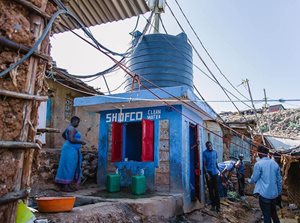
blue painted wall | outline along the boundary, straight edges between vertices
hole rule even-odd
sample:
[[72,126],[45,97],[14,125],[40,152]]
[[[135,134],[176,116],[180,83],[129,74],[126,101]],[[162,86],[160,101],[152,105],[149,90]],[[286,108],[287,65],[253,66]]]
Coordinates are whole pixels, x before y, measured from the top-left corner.
[[[147,181],[147,186],[149,190],[154,189],[155,171],[155,167],[157,167],[159,162],[159,120],[163,120],[168,119],[170,124],[170,165],[171,185],[174,190],[181,189],[181,159],[180,161],[181,153],[181,118],[179,113],[163,105],[162,107],[154,107],[131,109],[122,109],[122,116],[119,109],[102,112],[100,112],[99,150],[98,151],[99,155],[98,166],[98,184],[105,185],[106,183],[107,170],[106,172],[107,163],[109,131],[109,127],[113,121],[122,122],[132,122],[141,121],[141,119],[150,119],[154,120],[154,162],[143,162],[129,161],[115,162],[114,166],[119,169],[121,176],[121,186],[129,186],[131,182],[131,176],[139,173],[142,168],[145,169],[145,174]],[[180,110],[182,106],[176,106],[176,108]]]
[[[182,127],[183,125],[182,131],[183,139],[182,144],[182,148],[184,148],[182,156],[183,173],[182,178],[182,182],[184,189],[184,200],[185,204],[190,204],[191,202],[191,195],[190,191],[192,190],[190,183],[191,174],[190,159],[191,153],[190,155],[189,138],[189,129],[190,123],[193,124],[199,124],[199,133],[198,138],[200,142],[199,154],[200,158],[200,171],[201,169],[202,170],[202,152],[205,145],[205,141],[203,139],[203,128],[204,122],[202,118],[200,117],[199,113],[197,113],[185,107],[183,107],[183,109],[182,114],[183,112],[182,121]],[[204,194],[204,186],[202,176],[202,171],[201,172],[200,181],[200,193],[201,199],[203,202]]]
[[[98,183],[105,186],[107,173],[106,168],[107,164],[108,142],[109,127],[112,121],[129,122],[141,121],[141,119],[154,119],[154,162],[139,162],[129,161],[115,162],[114,165],[118,169],[121,174],[121,186],[129,186],[131,182],[131,176],[139,173],[140,169],[145,169],[145,174],[147,181],[147,188],[153,191],[155,180],[155,168],[158,167],[159,161],[159,120],[169,120],[170,150],[170,188],[172,192],[184,192],[184,203],[190,205],[191,203],[191,174],[190,151],[190,138],[189,131],[190,123],[195,124],[199,123],[199,131],[200,149],[199,153],[200,159],[200,171],[202,168],[202,153],[205,148],[205,140],[203,127],[204,121],[199,113],[191,110],[184,106],[179,105],[175,106],[176,110],[166,106],[129,109],[122,109],[122,115],[117,116],[121,111],[117,109],[108,111],[100,112],[99,155],[99,160]],[[201,171],[200,182],[200,187],[201,201],[204,202],[204,183],[202,171]]]

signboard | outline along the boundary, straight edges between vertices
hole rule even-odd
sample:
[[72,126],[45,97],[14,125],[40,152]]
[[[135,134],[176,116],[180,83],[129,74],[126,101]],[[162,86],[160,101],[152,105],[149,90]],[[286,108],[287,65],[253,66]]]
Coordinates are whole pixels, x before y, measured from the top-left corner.
[[150,120],[159,119],[161,118],[161,109],[150,109],[146,111],[139,111],[125,112],[119,111],[121,112],[107,113],[106,116],[106,121],[107,123],[116,122],[122,122],[141,121],[145,115],[145,118]]

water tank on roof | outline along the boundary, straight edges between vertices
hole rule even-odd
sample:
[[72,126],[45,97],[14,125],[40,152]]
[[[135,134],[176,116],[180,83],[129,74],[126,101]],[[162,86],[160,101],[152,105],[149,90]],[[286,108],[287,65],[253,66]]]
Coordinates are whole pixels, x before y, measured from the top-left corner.
[[[149,88],[165,87],[182,86],[187,86],[193,89],[193,75],[192,48],[188,43],[186,34],[182,33],[176,36],[157,33],[153,34],[145,35],[142,40],[129,58],[128,62],[128,66],[132,72],[141,76],[140,80],[141,84],[140,89],[144,89],[143,85]],[[133,82],[131,77],[128,74],[125,89],[127,91],[139,89],[138,81]],[[139,32],[135,34],[135,39],[132,44],[136,44],[142,34]]]

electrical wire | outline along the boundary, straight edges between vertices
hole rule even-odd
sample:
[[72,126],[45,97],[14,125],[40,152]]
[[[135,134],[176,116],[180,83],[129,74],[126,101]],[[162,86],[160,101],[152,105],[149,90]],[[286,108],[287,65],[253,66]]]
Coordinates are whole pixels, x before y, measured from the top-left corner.
[[[129,75],[133,78],[134,78],[137,76],[143,78],[143,77],[136,74],[134,75],[129,72],[129,68],[125,66],[107,53],[102,50],[103,49],[98,48],[98,50],[107,56],[117,64],[123,70]],[[159,99],[170,107],[171,107],[178,112],[182,114],[181,115],[196,123],[198,122],[196,122],[173,106],[167,102],[166,102],[160,97],[156,94],[150,89],[145,86],[143,87],[150,92]],[[202,127],[213,134],[214,134],[219,137],[224,138],[206,127],[198,123],[198,125]],[[240,133],[239,133],[227,126],[225,127],[234,131],[233,132],[243,136],[244,137],[245,136]],[[158,87],[160,90],[164,91],[170,95],[172,95],[171,94],[167,92],[158,86]],[[209,117],[209,115],[205,113],[205,115]],[[252,141],[252,139],[250,139],[250,144]],[[237,146],[241,147],[240,145],[236,144]],[[235,144],[236,143],[230,142],[233,144]],[[179,101],[181,101],[181,100],[179,97]],[[150,82],[149,80],[146,81]],[[241,139],[245,140],[243,138]],[[199,108],[198,110],[200,111]],[[56,1],[58,0],[54,0]]]
[[[111,73],[117,70],[118,66],[116,63],[109,68],[103,71],[95,73],[96,74],[86,75],[82,75],[66,74],[66,75],[71,77],[83,79],[87,78],[91,78],[101,76],[103,76],[109,73]],[[129,48],[130,50],[127,55],[127,56],[122,57],[119,61],[121,63],[130,55],[133,53],[140,43],[143,37],[149,28],[149,23],[147,23],[142,33],[132,46]],[[80,36],[80,35],[62,24],[60,25],[62,25],[71,32],[75,35],[82,39],[84,38]],[[98,49],[97,44],[93,44],[89,42],[90,45],[97,49]],[[153,13],[151,13],[150,17],[146,20],[148,21],[152,19]]]
[[162,19],[160,15],[159,19],[162,26],[166,34],[168,34],[168,33]]
[[[45,37],[48,32],[54,21],[57,17],[58,16],[63,13],[67,13],[63,10],[60,10],[54,14],[51,18],[46,28],[43,32],[41,36],[37,42],[31,50],[20,60],[14,64],[9,67],[9,68],[2,72],[1,71],[2,76],[13,69],[22,62],[20,62],[23,58],[23,61],[28,58],[26,58],[24,59],[25,56],[28,57],[34,52],[35,49]],[[134,76],[128,72],[129,68],[127,67],[126,69],[123,67],[124,65],[112,57],[106,52],[105,52],[99,47],[98,46],[98,50],[106,55],[122,68],[125,72],[134,78]],[[184,116],[194,122],[197,123],[177,109],[173,106],[167,102],[166,102],[156,94],[150,89],[145,86],[144,87],[163,102],[167,104],[169,106],[176,110]],[[223,137],[215,133],[204,126],[198,123],[198,125],[202,126],[204,128],[208,131],[222,138],[224,138]],[[86,93],[88,92],[81,91],[79,90],[63,84],[59,82],[62,85],[71,89]],[[77,22],[76,17],[73,17]],[[89,94],[94,95],[94,94],[89,93]],[[231,128],[227,126],[225,126],[228,128]],[[162,90],[164,89],[159,88]],[[83,29],[85,28],[83,27],[82,27]],[[93,40],[95,39],[93,38],[92,38]],[[180,98],[179,101],[181,100]],[[56,1],[58,0],[54,0]]]
[[56,79],[55,78],[53,79],[54,81],[55,82],[65,87],[75,91],[89,95],[94,96],[95,96],[99,94],[95,94],[88,92],[77,89],[64,84]]
[[207,102],[202,95],[195,85],[193,85],[194,88],[203,101]]
[[[120,68],[121,68],[128,74],[133,78],[136,77],[134,76],[127,71],[129,70],[127,70],[123,67],[124,65],[112,57],[107,53],[105,52],[98,46],[97,49],[101,52],[107,56],[120,66]],[[212,132],[210,133],[217,134],[212,131],[206,128],[207,127],[203,126],[202,127],[207,129],[207,131]],[[97,42],[93,36],[91,39],[96,41],[94,41],[97,45]],[[149,91],[153,93],[150,89],[144,86],[144,88],[145,88]],[[72,18],[76,20],[76,17],[72,17],[71,15]],[[85,28],[83,27],[81,28],[85,30]],[[157,97],[159,98],[158,94]],[[59,0],[54,0],[57,1]],[[83,36],[82,38],[84,39]],[[227,125],[226,127],[228,128]],[[77,20],[76,22],[78,22]],[[128,67],[127,69],[129,69]],[[139,77],[141,77],[140,75]],[[167,103],[166,101],[165,103]],[[183,113],[182,115],[184,115]]]
[[[217,83],[225,94],[230,101],[232,101],[232,100],[225,89],[220,83],[216,77],[205,62],[203,58],[202,58],[200,54],[195,47],[189,38],[188,37],[188,41],[194,50],[196,54],[205,67],[213,78]],[[181,28],[182,32],[186,33],[185,31],[176,17],[172,10],[168,5],[167,3],[166,3],[172,15],[180,28]],[[237,106],[234,102],[231,102],[232,104],[236,109],[240,114],[241,112]],[[252,132],[253,131],[251,127],[250,126],[246,126],[248,127],[250,132]],[[242,114],[242,118],[247,121],[246,117]],[[234,95],[234,97],[240,100],[239,98]],[[248,105],[247,105],[247,106],[251,107]],[[245,102],[244,104],[246,104]]]
[[77,23],[87,36],[93,40],[93,42],[95,42],[97,46],[105,50],[106,52],[115,56],[121,56],[123,57],[128,54],[126,53],[118,53],[111,50],[106,47],[98,42],[94,37],[89,29],[85,27],[79,18],[75,15],[66,7],[65,6],[60,0],[53,0],[57,5],[59,7],[63,9],[67,12],[67,16],[71,17],[75,23]]
[[[243,94],[233,85],[222,71],[210,54],[204,45],[199,36],[196,32],[183,10],[181,6],[179,4],[177,0],[175,0],[176,3],[181,12],[189,25],[189,26],[198,40],[204,50],[208,56],[220,73],[226,80],[230,85],[233,88],[243,97],[247,100],[249,100],[249,98],[248,98]],[[169,5],[166,2],[167,7],[171,10]]]
[[[197,65],[191,61],[190,61],[194,67],[202,73],[208,78],[215,83],[219,85],[217,81],[211,77]],[[163,35],[163,39],[164,37],[165,39],[170,45],[171,46],[179,52],[185,59],[190,60],[186,57],[187,56],[183,54],[182,51],[181,51],[172,43],[165,37]],[[232,96],[238,100],[241,101],[240,99],[227,89],[224,86],[223,88],[224,90]],[[250,108],[252,108],[252,107],[244,102],[241,102],[245,105]],[[144,17],[145,19],[147,18],[145,17]],[[152,23],[151,26],[153,26]]]
[[38,48],[41,43],[47,35],[51,28],[54,22],[57,18],[59,15],[64,14],[67,12],[64,10],[58,10],[57,12],[53,14],[46,27],[43,31],[41,35],[31,49],[19,60],[0,73],[0,78],[1,78],[8,73],[14,69],[19,65],[29,58]]
[[140,18],[140,15],[138,15],[136,23],[134,29],[130,32],[129,33],[131,34],[137,30],[135,29],[137,29]]
[[[125,81],[124,81],[118,86],[114,89],[110,91],[110,92],[114,92],[121,88],[127,81],[126,79]],[[108,93],[110,93],[108,92],[101,92],[105,94]],[[105,96],[107,96],[106,94]],[[110,94],[109,96],[111,96]],[[128,97],[128,99],[129,99],[129,98]]]
[[[197,50],[194,46],[192,42],[191,42],[188,38],[189,42],[196,53],[198,57],[210,74],[220,87],[223,91],[225,94],[229,99],[231,102],[231,98],[230,97],[224,89],[224,88],[220,83],[216,77],[205,62],[203,58],[201,56]],[[167,3],[166,4],[168,7],[170,11],[177,23],[180,28],[181,28],[182,32],[186,33],[182,26],[179,22],[172,10]],[[232,102],[232,103],[237,110],[239,112],[240,112],[239,108],[236,106],[234,102]]]

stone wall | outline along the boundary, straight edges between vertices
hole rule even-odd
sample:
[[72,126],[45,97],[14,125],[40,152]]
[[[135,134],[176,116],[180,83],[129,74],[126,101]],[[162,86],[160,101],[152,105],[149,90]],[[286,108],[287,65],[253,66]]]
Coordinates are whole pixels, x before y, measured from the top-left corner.
[[[54,182],[58,166],[60,155],[61,149],[43,149],[40,153],[35,161],[33,165],[33,169],[34,169],[32,177],[32,193],[34,194],[40,191],[48,189],[56,189],[55,181]],[[96,183],[98,155],[96,151],[91,151],[83,150],[82,153],[83,158],[82,163],[82,174],[83,172],[82,186],[84,187],[86,180],[90,183]]]
[[[46,67],[50,61],[36,56],[31,56],[22,63],[0,78],[0,89],[13,93],[9,97],[2,95],[0,97],[0,141],[8,141],[21,142],[20,145],[24,142],[34,143],[35,139],[37,123],[37,115],[40,102],[35,100],[23,100],[19,93],[40,96],[47,94],[47,88],[44,80]],[[56,9],[51,1],[45,0],[36,0],[26,1],[27,7],[19,3],[22,1],[0,0],[0,36],[7,41],[13,41],[16,46],[20,44],[30,49],[39,39],[42,43],[37,46],[36,52],[48,55],[50,50],[49,47],[49,39],[50,33],[48,33],[44,39],[40,39],[47,23],[47,19],[28,7],[31,3],[35,7],[51,16]],[[26,197],[25,191],[30,187],[31,170],[34,151],[23,148],[19,149],[12,147],[9,149],[1,148],[0,155],[0,197]],[[22,58],[26,53],[19,48],[15,49],[7,44],[2,42],[0,46],[0,72],[4,71]],[[17,204],[17,199],[12,199],[0,206],[0,216],[1,222],[15,222],[15,216]],[[23,193],[23,196],[14,196],[18,193]]]
[[166,191],[170,190],[170,143],[169,124],[169,120],[160,120],[159,123],[159,164],[158,168],[155,169],[155,187],[157,191]]

